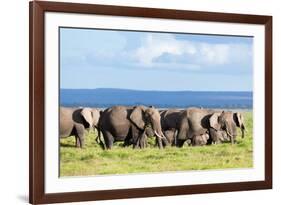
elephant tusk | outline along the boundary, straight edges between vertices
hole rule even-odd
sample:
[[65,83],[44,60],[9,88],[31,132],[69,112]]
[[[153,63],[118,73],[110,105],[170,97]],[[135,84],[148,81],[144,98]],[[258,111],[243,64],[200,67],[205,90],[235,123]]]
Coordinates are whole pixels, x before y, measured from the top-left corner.
[[155,131],[154,130],[154,134],[161,139],[162,139],[164,138],[160,135]]

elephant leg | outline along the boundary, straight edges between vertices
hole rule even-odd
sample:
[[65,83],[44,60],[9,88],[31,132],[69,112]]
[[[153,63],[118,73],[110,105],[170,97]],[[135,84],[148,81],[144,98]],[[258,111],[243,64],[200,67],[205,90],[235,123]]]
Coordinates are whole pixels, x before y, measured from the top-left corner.
[[100,144],[100,139],[98,135],[95,139],[96,143],[99,144]]
[[78,140],[80,144],[80,148],[83,148],[84,146],[84,134],[80,133],[82,134],[78,134]]
[[213,142],[212,138],[210,137],[207,141],[207,145],[211,145]]
[[[97,128],[93,127],[93,132],[98,134],[97,135],[95,139],[95,140],[97,143],[98,144],[102,143],[101,142],[100,136],[100,132]],[[97,129],[97,132],[96,131]]]
[[178,138],[177,140],[178,130],[175,130],[174,132],[173,139],[172,146],[176,146],[177,144]]
[[78,126],[77,124],[76,129],[76,136],[78,139],[76,141],[76,146],[80,144],[80,148],[83,148],[84,146],[84,133],[85,131],[83,126]]
[[177,147],[183,147],[183,145],[185,141],[185,140],[178,139],[177,142]]
[[137,142],[133,144],[133,148],[136,149],[136,148],[140,148],[140,140],[137,140]]
[[193,136],[192,141],[192,146],[200,146],[201,144],[201,142],[200,135],[195,135],[197,136]]
[[163,146],[165,147],[170,145],[169,141],[165,138],[163,138],[162,141]]
[[233,144],[236,144],[237,143],[236,136],[233,136]]
[[96,140],[97,144],[99,144],[104,150],[105,148],[105,144],[104,144],[102,139],[101,138],[101,134],[102,134],[100,129],[96,128],[97,132],[97,136],[95,140]]
[[75,135],[75,143],[77,148],[81,147],[80,146],[80,142],[79,137],[78,135]]
[[146,147],[146,140],[145,136],[142,140],[141,138],[140,145],[141,150],[142,149]]
[[103,133],[104,137],[104,138],[106,149],[111,149],[113,145],[114,139],[113,135],[108,131],[106,131]]
[[133,145],[134,150],[136,148],[142,148],[142,142],[144,134],[140,134],[140,136],[138,136]]
[[131,136],[130,134],[131,138],[131,139],[133,146],[134,149],[139,148],[140,148],[141,145],[140,145],[142,138],[144,134],[144,132],[140,132],[135,126],[132,126],[130,130]]
[[127,137],[126,137],[124,141],[123,147],[125,147],[131,145],[131,139]]
[[156,141],[159,148],[162,149],[163,149],[162,139],[158,137],[156,137]]
[[211,128],[209,132],[210,138],[209,136],[208,143],[209,144],[218,144],[220,140],[219,138],[219,134],[218,131],[215,130]]
[[146,147],[147,141],[147,136],[144,134],[142,134],[140,141],[140,148],[142,149]]

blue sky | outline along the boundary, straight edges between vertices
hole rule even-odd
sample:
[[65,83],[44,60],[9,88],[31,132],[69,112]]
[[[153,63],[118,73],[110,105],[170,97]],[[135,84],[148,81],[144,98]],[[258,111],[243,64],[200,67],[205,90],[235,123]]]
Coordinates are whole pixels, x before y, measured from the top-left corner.
[[253,51],[253,37],[247,37],[224,36],[212,35],[200,35],[150,32],[117,31],[107,30],[65,28],[60,28],[60,88],[85,88],[89,89],[100,88],[120,88],[142,90],[156,90],[177,91],[182,90],[205,91],[252,91]]

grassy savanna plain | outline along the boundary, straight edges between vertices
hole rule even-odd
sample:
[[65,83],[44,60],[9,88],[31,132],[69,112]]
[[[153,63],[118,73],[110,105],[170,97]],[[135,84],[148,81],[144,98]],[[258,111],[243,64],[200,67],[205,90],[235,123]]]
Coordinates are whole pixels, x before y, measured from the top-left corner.
[[97,134],[92,131],[85,135],[85,148],[81,149],[75,147],[75,138],[71,137],[60,139],[60,176],[86,176],[95,175],[118,174],[141,173],[175,171],[200,170],[238,168],[249,168],[253,167],[253,126],[252,111],[243,112],[246,129],[245,138],[242,140],[240,129],[238,131],[237,143],[233,145],[226,143],[215,145],[194,147],[185,145],[183,148],[169,147],[161,150],[154,146],[155,142],[154,139],[149,139],[149,147],[142,149],[132,149],[132,147],[122,147],[122,143],[115,143],[112,150],[104,150],[96,143],[95,138]]

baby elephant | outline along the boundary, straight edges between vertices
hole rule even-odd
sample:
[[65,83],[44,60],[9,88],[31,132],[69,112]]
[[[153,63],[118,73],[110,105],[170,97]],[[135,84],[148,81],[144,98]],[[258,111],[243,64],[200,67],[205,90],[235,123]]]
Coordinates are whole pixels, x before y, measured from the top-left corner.
[[166,130],[163,132],[167,139],[168,143],[168,145],[175,146],[176,144],[176,139],[177,131],[174,129],[168,129],[170,130]]
[[230,140],[230,138],[225,131],[217,130],[211,128],[210,131],[210,137],[208,141],[208,144],[218,144],[226,142],[229,142]]
[[207,133],[203,134],[194,136],[193,137],[191,141],[192,141],[192,146],[202,146],[207,144],[209,138],[209,134]]

